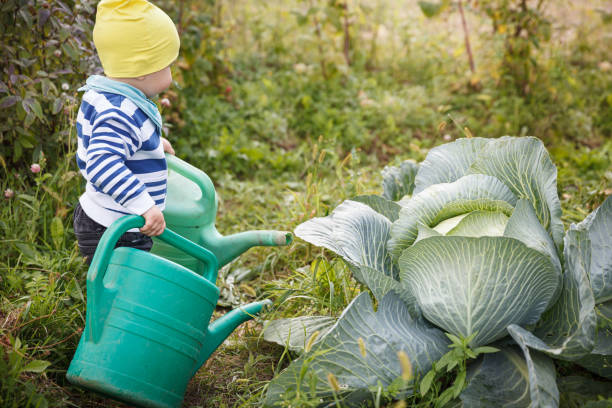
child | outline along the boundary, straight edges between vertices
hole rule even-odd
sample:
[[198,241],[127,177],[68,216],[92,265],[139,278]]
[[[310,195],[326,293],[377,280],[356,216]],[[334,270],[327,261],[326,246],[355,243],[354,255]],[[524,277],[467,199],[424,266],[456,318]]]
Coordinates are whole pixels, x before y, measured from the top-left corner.
[[143,215],[145,222],[143,228],[130,230],[121,237],[117,245],[132,247],[149,251],[153,245],[151,237],[161,234],[166,226],[161,210],[165,207],[167,168],[164,152],[174,153],[170,143],[162,137],[161,116],[155,104],[149,98],[167,89],[173,81],[169,65],[177,58],[180,44],[177,31],[171,19],[160,9],[145,0],[102,0],[98,5],[93,35],[94,42],[106,76],[91,76],[81,90],[85,91],[77,117],[78,148],[76,158],[78,166],[87,183],[74,212],[74,229],[81,252],[90,264],[101,235],[111,223],[127,214]]

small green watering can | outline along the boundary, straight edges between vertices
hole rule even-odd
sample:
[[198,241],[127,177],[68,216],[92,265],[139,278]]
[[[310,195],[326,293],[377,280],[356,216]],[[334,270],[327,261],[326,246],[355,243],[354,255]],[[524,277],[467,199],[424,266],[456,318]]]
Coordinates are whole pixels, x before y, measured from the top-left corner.
[[103,235],[96,251],[87,275],[87,311],[85,328],[67,374],[68,381],[123,401],[145,407],[180,407],[189,380],[213,352],[238,325],[252,318],[270,301],[254,302],[230,312],[208,325],[219,296],[219,290],[215,285],[218,267],[217,259],[212,252],[167,229],[158,237],[161,241],[186,253],[198,260],[203,266],[203,276],[173,262],[151,253],[127,247],[114,248],[122,233],[145,224],[141,216],[125,216],[111,225]]
[[[168,167],[168,184],[166,203],[166,207],[163,212],[167,227],[194,242],[208,249],[217,257],[220,268],[253,246],[275,246],[288,245],[292,240],[292,235],[288,232],[264,230],[243,232],[227,236],[223,236],[216,230],[215,221],[217,210],[217,199],[214,185],[206,173],[172,155],[166,155]],[[196,258],[183,252],[159,239],[155,238],[151,252],[180,264],[202,275],[204,263]]]

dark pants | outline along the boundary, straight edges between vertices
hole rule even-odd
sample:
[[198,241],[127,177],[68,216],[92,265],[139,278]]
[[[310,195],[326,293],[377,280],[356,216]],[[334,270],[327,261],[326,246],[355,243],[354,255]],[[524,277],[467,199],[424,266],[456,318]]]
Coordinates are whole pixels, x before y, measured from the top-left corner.
[[[77,238],[79,248],[82,255],[86,258],[87,264],[90,264],[99,241],[101,237],[106,230],[106,228],[89,217],[83,210],[79,203],[76,207],[74,212],[73,221],[74,231]],[[139,232],[126,232],[119,239],[115,247],[132,247],[142,250],[149,251],[152,247],[153,243],[151,238]]]

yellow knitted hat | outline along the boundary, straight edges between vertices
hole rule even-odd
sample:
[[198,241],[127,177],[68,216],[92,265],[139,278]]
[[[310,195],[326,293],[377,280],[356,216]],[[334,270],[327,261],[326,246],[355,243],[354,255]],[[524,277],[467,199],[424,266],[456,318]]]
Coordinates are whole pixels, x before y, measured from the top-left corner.
[[145,0],[101,0],[98,5],[96,19],[93,31],[93,40],[106,75],[110,77],[123,78],[133,78],[156,72],[170,65],[178,56],[180,41],[176,28],[170,17],[159,8]]

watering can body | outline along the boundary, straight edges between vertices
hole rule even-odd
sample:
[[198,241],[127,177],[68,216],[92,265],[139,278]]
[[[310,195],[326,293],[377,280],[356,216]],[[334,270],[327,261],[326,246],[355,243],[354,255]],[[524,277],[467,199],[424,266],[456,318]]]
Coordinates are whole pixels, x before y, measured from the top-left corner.
[[[220,268],[253,246],[275,246],[288,245],[293,240],[289,232],[265,230],[244,232],[228,236],[222,236],[215,227],[215,221],[217,210],[217,199],[214,185],[206,173],[172,155],[166,155],[168,166],[168,177],[166,203],[164,217],[168,228],[211,251],[217,257]],[[184,266],[198,273],[202,273],[204,266],[202,262],[155,237],[151,252]]]
[[87,310],[86,325],[66,377],[73,383],[123,401],[145,407],[180,407],[188,381],[210,355],[237,326],[259,312],[266,302],[256,302],[230,312],[209,326],[209,322],[218,300],[219,290],[214,284],[218,267],[216,258],[211,252],[167,229],[159,238],[165,243],[188,253],[203,265],[202,276],[183,266],[153,254],[132,248],[114,248],[118,238],[126,231],[144,224],[143,218],[136,216],[126,216],[114,223],[103,235],[88,272],[87,283]]

